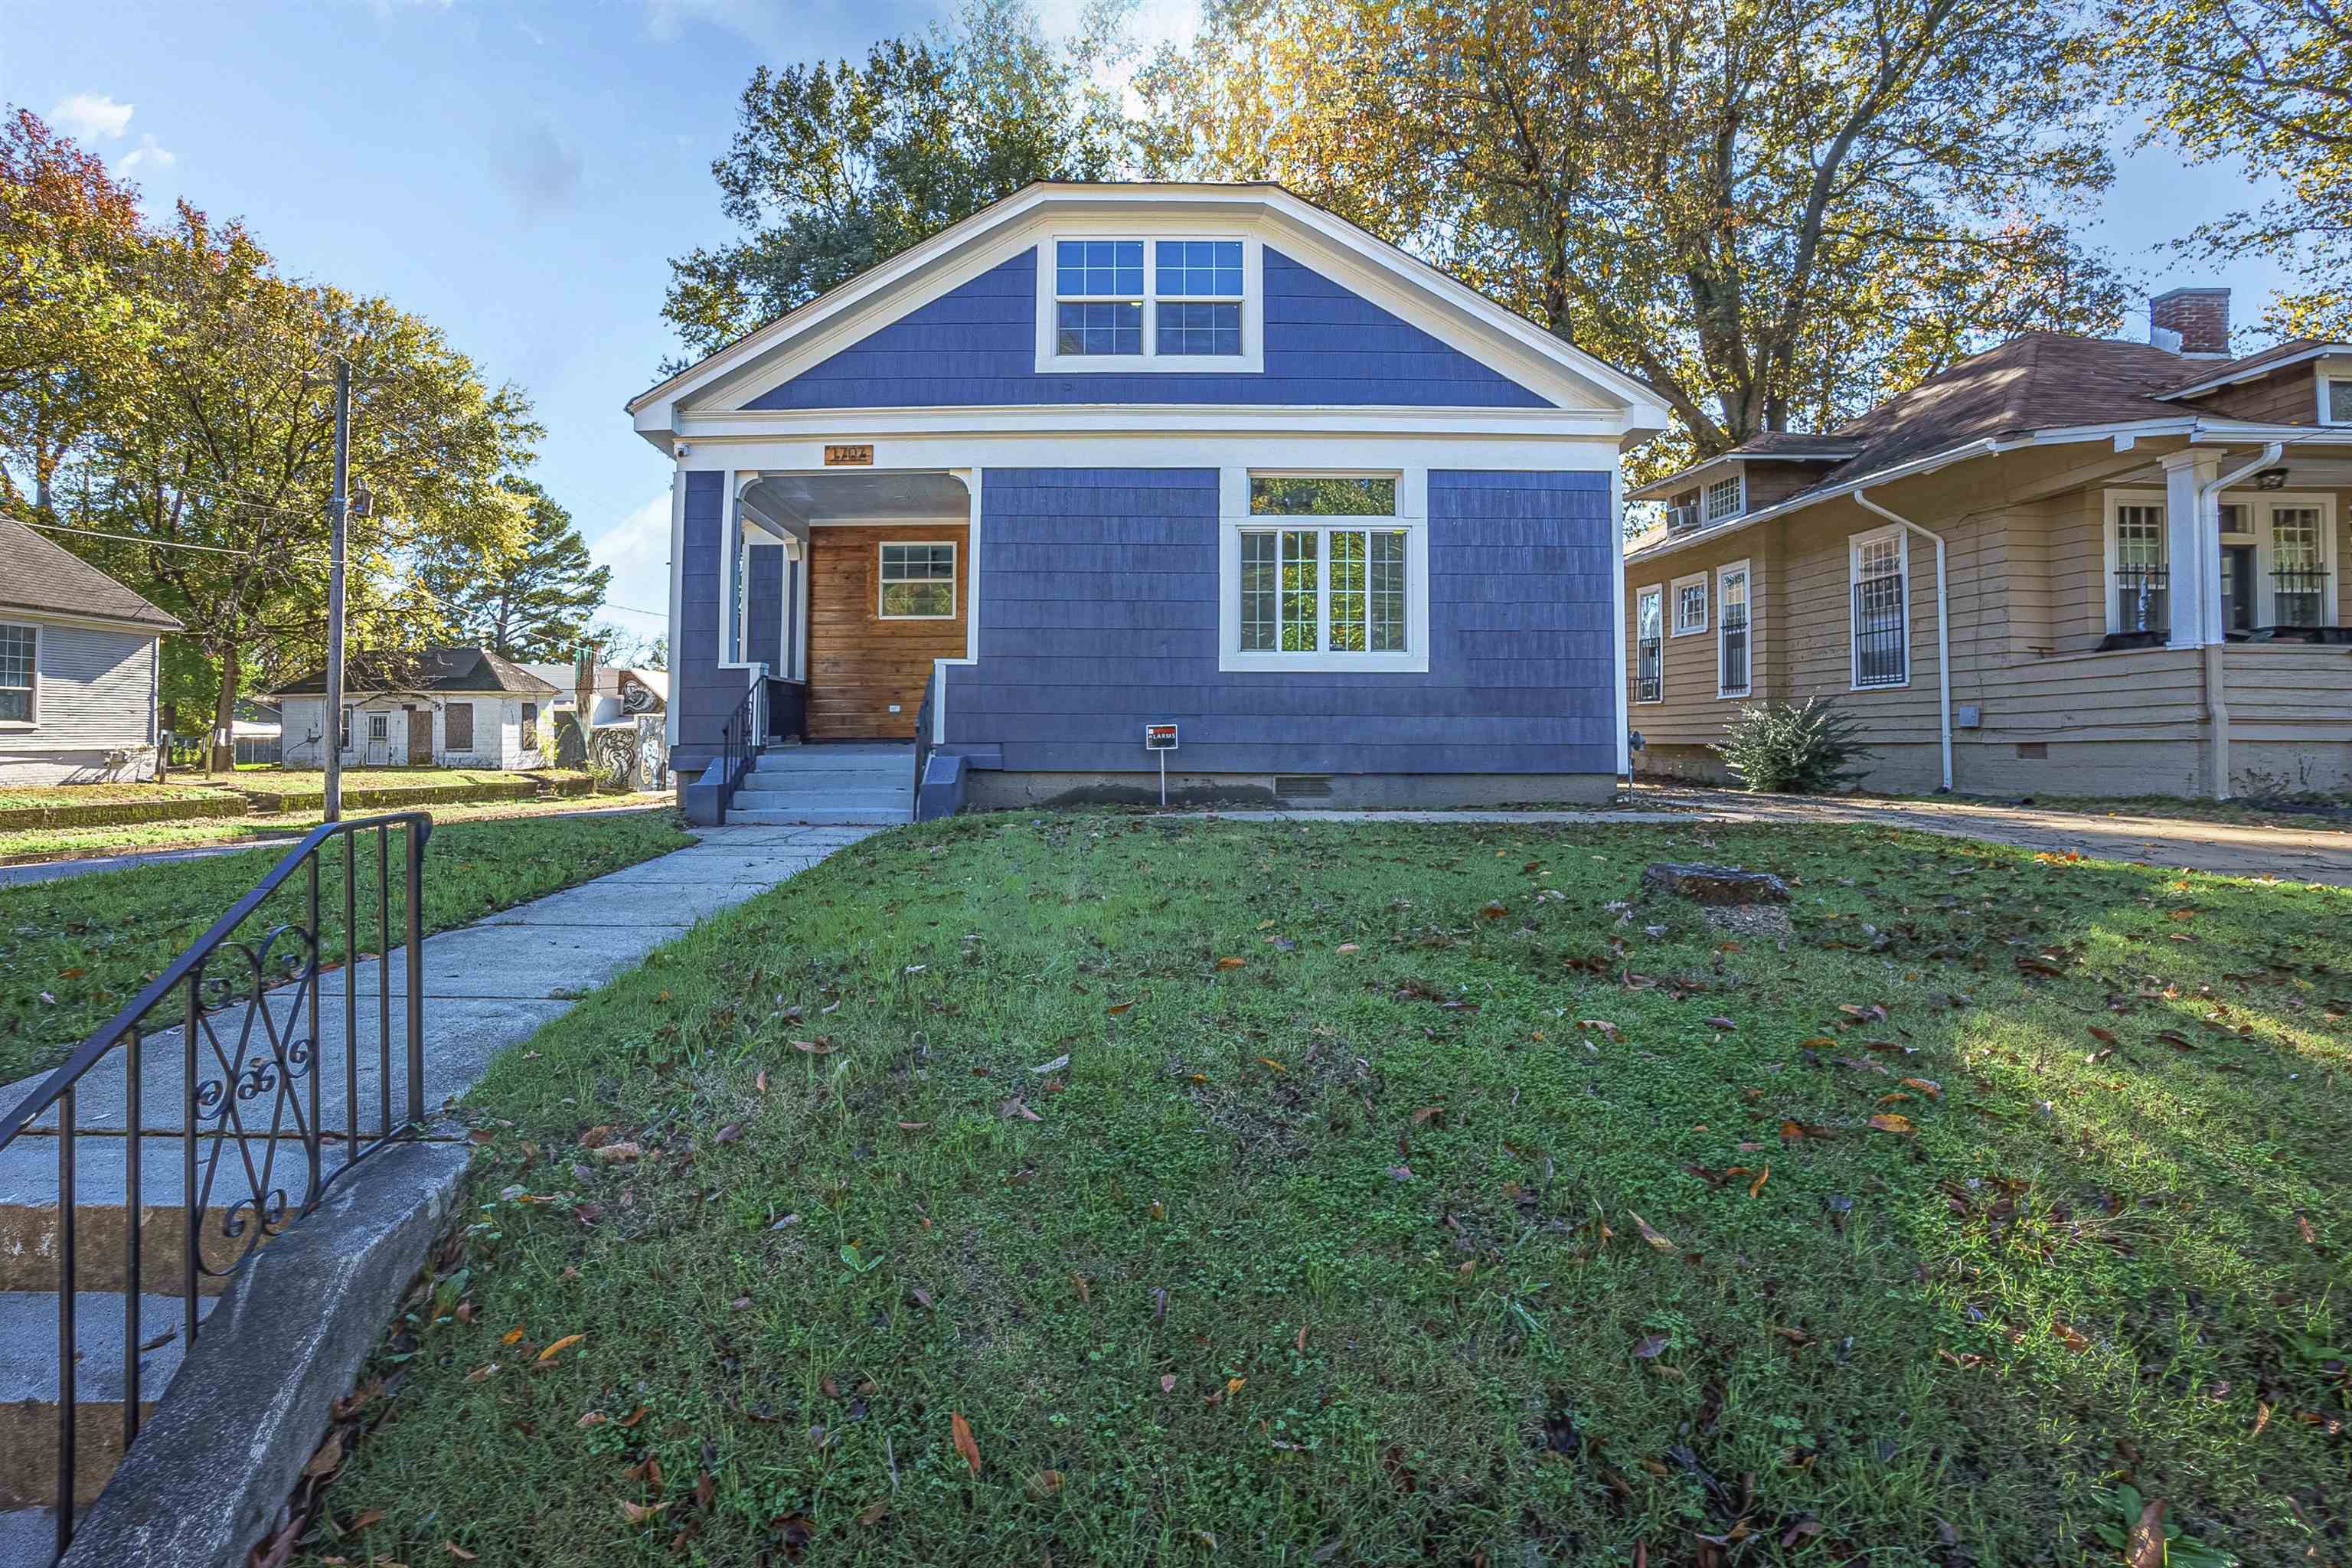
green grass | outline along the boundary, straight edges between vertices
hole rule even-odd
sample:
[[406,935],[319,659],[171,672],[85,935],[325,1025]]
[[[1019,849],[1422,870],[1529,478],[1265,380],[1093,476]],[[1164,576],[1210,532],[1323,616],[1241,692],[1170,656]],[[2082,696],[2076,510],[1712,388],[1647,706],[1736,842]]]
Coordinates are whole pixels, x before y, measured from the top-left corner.
[[[0,833],[0,863],[104,856],[139,849],[183,847],[299,837],[323,819],[320,809],[239,817],[74,828],[39,828]],[[581,795],[549,801],[453,802],[385,809],[425,809],[437,824],[555,816],[582,812],[608,812],[634,806],[658,808],[668,803],[663,795],[633,793],[625,795]],[[345,816],[369,815],[368,810],[350,809]]]
[[[89,1032],[110,1017],[272,868],[285,852],[281,846],[0,889],[0,1082],[51,1067]],[[427,844],[424,916],[428,931],[446,929],[688,844],[670,813],[652,812],[608,816],[437,824]],[[322,861],[323,948],[327,962],[340,962],[347,946],[340,917],[343,880],[340,849]],[[376,949],[374,844],[361,844],[355,888],[362,952]],[[299,874],[247,920],[240,933],[255,938],[279,921],[301,916],[305,882]],[[392,918],[396,934],[405,918],[401,840],[391,838]]]
[[[2103,866],[1878,828],[1275,824],[1027,814],[958,819],[875,837],[688,935],[504,1057],[467,1102],[482,1136],[468,1226],[387,1340],[359,1419],[372,1424],[305,1542],[303,1562],[441,1562],[446,1543],[505,1564],[1518,1563],[1732,1561],[1702,1538],[1755,1537],[1738,1560],[1950,1564],[2107,1561],[2120,1481],[2163,1499],[2184,1532],[2263,1563],[2301,1562],[2314,1528],[2346,1517],[2347,1053],[2346,893]],[[1686,906],[1634,900],[1642,865],[1660,857],[1740,861],[1799,879],[1793,933],[1724,936]],[[974,1434],[976,1474],[952,1445],[957,1415]]]
[[89,805],[142,804],[153,802],[209,798],[215,792],[210,786],[171,784],[102,784],[81,785],[0,787],[0,810],[54,807]]
[[[349,791],[366,788],[455,787],[476,784],[528,783],[540,779],[577,779],[588,776],[583,769],[555,769],[512,771],[495,769],[465,769],[425,766],[390,766],[383,767],[346,767],[341,773],[342,786]],[[289,791],[314,791],[323,788],[323,770],[313,768],[272,767],[263,771],[238,769],[236,787],[264,789],[281,787]]]

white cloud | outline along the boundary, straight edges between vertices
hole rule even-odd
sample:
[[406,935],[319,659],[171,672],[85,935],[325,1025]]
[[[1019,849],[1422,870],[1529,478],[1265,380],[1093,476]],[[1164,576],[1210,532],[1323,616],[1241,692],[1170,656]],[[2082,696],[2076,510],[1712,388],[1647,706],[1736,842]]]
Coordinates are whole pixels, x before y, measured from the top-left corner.
[[666,489],[626,514],[589,544],[592,559],[611,569],[613,574],[607,592],[608,605],[624,605],[655,614],[627,614],[606,611],[610,619],[644,637],[665,634],[669,588],[668,567],[672,497]]
[[76,93],[65,99],[52,110],[49,118],[53,124],[73,138],[85,141],[96,139],[119,140],[125,134],[136,106],[121,102],[105,94]]
[[116,166],[117,176],[126,177],[142,169],[152,172],[168,169],[176,163],[178,156],[163,146],[152,133],[142,133],[140,146],[124,156]]

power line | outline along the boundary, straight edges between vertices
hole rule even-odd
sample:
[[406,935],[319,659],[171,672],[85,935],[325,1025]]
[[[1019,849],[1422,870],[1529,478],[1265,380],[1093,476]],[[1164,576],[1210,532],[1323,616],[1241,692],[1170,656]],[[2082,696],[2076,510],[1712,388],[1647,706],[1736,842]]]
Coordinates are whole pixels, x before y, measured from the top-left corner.
[[252,556],[252,552],[197,544],[172,542],[41,522],[25,522],[23,526],[51,531],[108,540],[161,548],[197,551],[245,558]]

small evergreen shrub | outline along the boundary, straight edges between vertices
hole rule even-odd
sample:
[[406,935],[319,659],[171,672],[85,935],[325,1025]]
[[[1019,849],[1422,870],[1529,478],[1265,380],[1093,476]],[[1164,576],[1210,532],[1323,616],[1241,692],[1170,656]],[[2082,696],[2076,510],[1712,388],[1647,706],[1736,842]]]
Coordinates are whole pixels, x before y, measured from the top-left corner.
[[1771,701],[1742,705],[1726,741],[1711,745],[1751,792],[1827,793],[1850,783],[1864,771],[1854,764],[1875,754],[1858,743],[1859,724],[1818,697],[1800,703]]

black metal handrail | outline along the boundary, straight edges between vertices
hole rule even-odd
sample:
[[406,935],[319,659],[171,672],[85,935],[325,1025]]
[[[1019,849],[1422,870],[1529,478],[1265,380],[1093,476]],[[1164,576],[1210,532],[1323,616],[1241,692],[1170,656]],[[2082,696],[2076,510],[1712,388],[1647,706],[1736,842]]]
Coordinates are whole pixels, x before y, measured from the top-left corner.
[[940,678],[939,669],[935,665],[926,679],[916,719],[913,775],[910,800],[910,821],[922,821],[922,787],[929,756],[932,748],[933,719],[935,689]]
[[[123,1316],[122,1447],[127,1450],[140,1431],[144,1272],[147,1045],[151,1037],[179,1028],[180,1259],[184,1344],[199,1334],[199,1279],[230,1276],[265,1242],[318,1206],[334,1184],[373,1152],[415,1135],[424,1121],[422,908],[424,849],[433,824],[425,812],[405,812],[315,827],[129,1004],[83,1041],[0,1121],[0,1152],[25,1137],[55,1136],[58,1164],[58,1335],[57,1548],[61,1556],[72,1540],[79,1395],[77,1154],[81,1138],[120,1136],[125,1148],[121,1284]],[[320,862],[341,840],[343,1070],[341,1126],[327,1126],[321,1105],[320,978],[328,932],[321,918]],[[394,1098],[392,837],[401,830],[405,997],[404,1086],[397,1119]],[[359,970],[371,951],[378,964],[374,1125],[362,1117]],[[122,1073],[121,1128],[81,1125],[78,1094],[95,1069],[119,1056]],[[300,915],[240,938],[239,931],[299,872],[303,876]],[[364,944],[361,925],[362,837],[375,837],[373,950]],[[301,1161],[299,1193],[279,1159]],[[326,1146],[341,1144],[341,1164],[329,1171]]]
[[744,697],[722,725],[720,741],[722,768],[718,802],[721,821],[760,748],[759,708],[762,681],[756,675],[748,681]]

